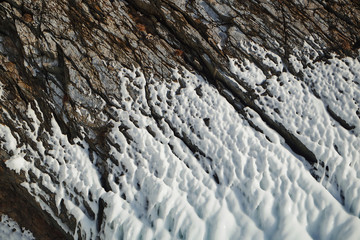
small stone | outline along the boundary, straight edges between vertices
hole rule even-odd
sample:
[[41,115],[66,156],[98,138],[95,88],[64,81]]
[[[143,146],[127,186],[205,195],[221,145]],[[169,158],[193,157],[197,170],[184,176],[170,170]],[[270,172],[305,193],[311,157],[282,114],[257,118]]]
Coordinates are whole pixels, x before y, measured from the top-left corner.
[[31,14],[25,13],[23,16],[23,20],[28,23],[29,23],[33,22],[33,18]]

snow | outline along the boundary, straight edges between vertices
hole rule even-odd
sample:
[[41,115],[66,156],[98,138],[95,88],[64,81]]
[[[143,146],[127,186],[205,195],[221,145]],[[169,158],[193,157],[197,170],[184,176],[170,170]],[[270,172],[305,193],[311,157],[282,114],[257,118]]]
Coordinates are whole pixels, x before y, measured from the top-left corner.
[[0,147],[4,149],[9,152],[12,151],[16,151],[16,147],[17,141],[15,137],[12,134],[10,130],[7,126],[3,125],[0,124]]
[[[355,238],[359,220],[346,212],[338,201],[312,177],[302,163],[282,145],[284,141],[269,128],[266,133],[272,139],[271,143],[261,134],[254,131],[226,101],[200,77],[192,74],[184,69],[176,69],[173,75],[174,81],[170,84],[158,82],[148,86],[150,101],[145,100],[144,81],[142,74],[135,80],[141,82],[136,100],[127,102],[125,106],[126,113],[118,109],[120,122],[113,122],[114,126],[111,136],[123,148],[120,152],[113,147],[111,152],[127,172],[126,177],[120,179],[120,184],[128,202],[136,203],[138,218],[145,222],[150,221],[155,237],[160,230],[161,236],[181,237],[192,239],[194,235],[200,238],[210,238],[221,235],[226,225],[227,238],[261,239],[266,237],[299,239],[308,238],[327,238],[331,235],[335,235],[332,222],[327,222],[321,214],[327,206],[338,221],[337,225],[346,224],[349,228],[346,234]],[[211,156],[211,163],[205,158],[196,159],[190,149],[179,139],[185,135],[206,156]],[[154,124],[154,119],[144,116],[140,119],[136,116],[140,113],[137,107],[142,107],[144,112],[153,111],[161,118],[158,123]],[[126,131],[133,139],[131,143],[127,142],[119,129],[122,124],[128,127]],[[216,184],[212,176],[207,171],[217,174],[220,184]],[[112,176],[121,175],[113,165]],[[125,101],[129,94],[125,91],[121,93]],[[201,86],[202,98],[195,92]],[[155,134],[155,138],[146,129],[147,125]],[[177,137],[172,129],[181,129]],[[209,118],[209,127],[202,119]],[[122,221],[120,216],[111,221]],[[180,87],[180,81],[184,82],[185,87]],[[134,184],[139,184],[140,189],[134,188]],[[196,230],[201,232],[194,232],[193,225],[197,226]],[[258,124],[265,126],[258,118]],[[123,77],[122,81],[132,81]],[[315,224],[317,228],[308,227]],[[143,212],[144,205],[148,209]],[[319,233],[318,228],[324,229]]]
[[[359,59],[344,58],[339,60],[333,56],[329,63],[320,62],[313,64],[309,67],[309,62],[303,67],[300,60],[300,55],[316,57],[309,45],[305,44],[303,49],[297,53],[298,57],[291,57],[297,70],[303,72],[305,76],[303,82],[288,72],[282,72],[279,77],[273,77],[266,80],[267,85],[266,90],[270,92],[272,96],[264,94],[265,89],[259,87],[256,79],[263,78],[263,74],[259,73],[257,77],[247,74],[261,71],[254,65],[244,62],[240,63],[235,59],[230,59],[230,66],[233,72],[257,90],[259,97],[258,104],[262,106],[263,110],[276,121],[281,123],[296,136],[313,152],[319,160],[325,163],[324,167],[316,166],[323,185],[341,202],[340,196],[343,192],[346,209],[355,216],[360,216],[359,195],[358,190],[360,186],[359,175],[360,144],[359,133],[360,121],[356,113],[359,108],[359,87],[356,82],[360,74],[360,66]],[[327,106],[353,126],[353,130],[348,131],[328,114]],[[257,46],[259,54],[265,56],[263,48]],[[316,97],[313,93],[314,88],[320,96]],[[250,68],[244,72],[244,67]]]
[[19,174],[21,169],[27,171],[31,166],[23,157],[19,156],[14,156],[14,157],[6,161],[6,163],[5,163],[7,167],[13,170],[17,173]]
[[23,228],[20,228],[18,224],[12,219],[10,218],[6,215],[1,215],[0,228],[0,239],[13,240],[31,240],[35,239],[33,235],[30,231]]
[[[229,59],[229,69],[242,81],[252,87],[259,96],[256,102],[269,117],[282,124],[308,147],[325,166],[316,166],[320,178],[318,182],[309,172],[310,167],[303,158],[293,153],[280,135],[268,126],[254,110],[245,107],[246,116],[242,116],[223,96],[200,76],[180,67],[176,68],[166,81],[147,79],[140,68],[122,68],[118,70],[119,99],[112,99],[114,106],[108,106],[114,115],[109,121],[109,159],[102,159],[92,152],[84,139],[76,138],[71,143],[62,132],[55,118],[50,118],[51,132],[45,133],[47,149],[39,139],[40,124],[45,120],[37,103],[28,106],[26,113],[31,123],[19,122],[19,126],[35,144],[19,146],[20,138],[12,135],[8,127],[0,125],[1,147],[11,154],[5,165],[17,173],[24,172],[27,180],[22,184],[62,227],[76,238],[92,239],[99,235],[101,239],[329,239],[357,239],[360,234],[360,160],[359,120],[356,115],[359,99],[360,64],[358,59],[331,59],[329,65],[321,62],[314,64],[315,68],[304,67],[298,56],[291,57],[295,69],[304,73],[304,79],[299,79],[283,69],[283,65],[280,58],[253,43],[240,43],[244,51],[264,58],[263,63],[279,72],[278,76],[267,77],[256,65],[246,60]],[[347,130],[327,113],[328,106],[355,128]],[[59,216],[63,210],[77,221],[75,230],[68,229]],[[98,166],[105,163],[108,173],[109,191],[104,188]],[[103,222],[99,233],[97,229],[95,216],[99,215],[101,202],[103,202]],[[30,179],[29,171],[42,182],[41,186]],[[54,202],[57,209],[50,208],[43,199]],[[246,118],[259,128],[261,132],[251,127]],[[305,45],[304,50],[310,56],[311,51]],[[99,100],[98,109],[102,108],[104,103]],[[319,97],[314,96],[313,89],[319,92]],[[338,93],[339,88],[346,94]],[[264,94],[266,89],[271,95]]]

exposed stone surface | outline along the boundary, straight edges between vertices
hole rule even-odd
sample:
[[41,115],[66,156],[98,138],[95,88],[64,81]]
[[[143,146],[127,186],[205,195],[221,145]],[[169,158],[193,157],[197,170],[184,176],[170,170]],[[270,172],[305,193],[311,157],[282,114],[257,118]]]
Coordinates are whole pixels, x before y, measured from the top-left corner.
[[[126,103],[122,102],[122,91],[124,86],[134,102],[144,88],[148,93],[154,82],[167,82],[171,85],[173,69],[180,66],[200,74],[216,88],[252,124],[251,118],[243,108],[248,107],[256,112],[267,125],[278,132],[294,152],[304,157],[310,165],[309,169],[315,178],[320,178],[318,171],[325,166],[315,153],[282,123],[273,119],[264,109],[265,104],[260,101],[260,92],[231,72],[228,57],[250,61],[263,71],[267,79],[287,71],[306,84],[305,73],[297,70],[290,60],[290,55],[296,55],[304,67],[317,62],[326,62],[334,52],[342,57],[348,56],[357,57],[360,44],[360,6],[358,1],[340,0],[336,1],[308,0],[273,1],[189,0],[172,1],[158,0],[101,1],[89,0],[35,0],[2,0],[0,4],[0,82],[3,90],[0,108],[0,124],[8,126],[17,140],[18,147],[28,146],[42,157],[42,151],[34,140],[42,142],[45,155],[51,155],[49,140],[53,127],[49,120],[53,116],[71,144],[78,137],[89,143],[89,151],[94,153],[94,162],[102,178],[102,186],[106,192],[110,191],[109,174],[111,167],[105,159],[111,159],[109,152],[113,144],[109,134],[112,127],[111,119],[116,120],[117,116],[112,112],[112,108],[126,109]],[[42,212],[41,208],[21,184],[26,177],[6,168],[4,164],[14,153],[0,149],[0,191],[0,210],[31,230],[40,239],[62,239],[70,237],[46,211]],[[48,192],[49,198],[43,200],[73,233],[80,230],[64,203],[59,203],[63,212],[56,212],[58,204],[47,187],[43,186],[43,191]],[[130,69],[138,67],[149,81],[144,84],[134,82],[125,86],[118,81],[119,71],[123,67]],[[99,206],[98,211],[87,205],[87,200],[78,199],[79,204],[90,218],[97,221],[98,232],[104,231],[103,214],[106,205],[102,199],[95,201]],[[359,125],[342,119],[342,112],[329,103],[327,107],[330,115],[348,131],[359,132]],[[199,158],[205,166],[208,156],[181,131],[174,128],[172,133],[179,138],[195,153],[203,157]],[[172,120],[158,114],[148,98],[149,109],[142,107],[144,116],[149,116],[159,123],[163,120],[172,128]],[[256,55],[244,42],[253,42],[280,57]],[[315,50],[310,63],[293,49],[301,49],[305,42]],[[23,158],[40,163],[38,168],[49,175],[57,183],[56,175],[41,166],[42,158],[32,158],[30,153]],[[40,129],[31,129],[34,118],[25,113],[30,105],[40,122]],[[265,61],[282,61],[284,69],[271,68]],[[120,128],[127,141],[132,142],[131,136],[127,133],[128,125]],[[210,174],[218,185],[222,181],[216,171],[210,170]],[[24,125],[36,132],[34,139],[26,133]],[[271,98],[266,83],[259,87]],[[35,173],[30,178],[32,182],[42,182]],[[34,221],[27,222],[25,217],[34,214]],[[203,119],[208,127],[211,119]],[[11,205],[4,203],[11,197]],[[89,237],[80,232],[78,236]],[[24,205],[28,211],[21,211]],[[120,164],[114,159],[115,166]],[[201,88],[197,93],[201,96]]]

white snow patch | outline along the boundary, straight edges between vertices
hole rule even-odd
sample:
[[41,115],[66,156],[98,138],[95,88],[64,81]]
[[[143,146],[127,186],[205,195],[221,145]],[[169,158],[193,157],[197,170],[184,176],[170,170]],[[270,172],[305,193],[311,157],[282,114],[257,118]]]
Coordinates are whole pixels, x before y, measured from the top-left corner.
[[31,168],[31,164],[25,160],[22,156],[16,155],[18,156],[15,156],[6,161],[5,163],[7,167],[13,170],[17,173],[19,174],[20,172],[20,170],[26,171],[26,172]]
[[6,215],[1,215],[0,228],[0,239],[13,240],[35,240],[34,236],[33,235],[30,231],[20,227],[14,220],[10,218]]

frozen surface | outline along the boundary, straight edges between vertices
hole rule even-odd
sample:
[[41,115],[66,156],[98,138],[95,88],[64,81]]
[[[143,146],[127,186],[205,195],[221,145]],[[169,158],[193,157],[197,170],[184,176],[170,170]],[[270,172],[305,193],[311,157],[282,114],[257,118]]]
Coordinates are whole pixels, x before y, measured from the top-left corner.
[[18,224],[13,220],[6,215],[1,215],[0,228],[0,239],[7,240],[33,240],[35,239],[33,235],[30,231],[23,228],[20,228]]
[[[282,61],[275,56],[267,57],[269,53],[252,43],[243,44],[243,48],[250,53],[264,57],[264,64],[282,73],[269,78],[254,64],[233,59],[229,61],[231,71],[253,88],[260,97],[256,103],[274,120],[282,124],[308,147],[325,166],[316,166],[317,172],[321,177],[319,181],[312,177],[302,159],[289,150],[281,136],[267,126],[253,109],[244,109],[252,116],[252,120],[263,132],[256,131],[218,92],[201,77],[182,68],[174,69],[173,74],[162,82],[145,78],[140,69],[121,68],[118,72],[120,98],[111,100],[114,104],[109,111],[114,115],[109,122],[109,159],[102,159],[90,150],[85,140],[77,137],[72,144],[61,131],[55,119],[51,119],[52,132],[46,133],[47,147],[39,139],[39,125],[44,121],[40,107],[35,103],[29,106],[26,113],[32,125],[19,121],[19,127],[23,128],[35,144],[18,146],[19,136],[13,136],[6,126],[0,125],[1,147],[14,154],[5,165],[19,174],[22,170],[28,180],[21,184],[37,199],[44,210],[48,211],[66,231],[78,238],[78,234],[89,240],[100,234],[102,239],[316,239],[357,239],[360,234],[360,165],[359,119],[356,115],[358,104],[360,67],[358,59],[332,59],[329,64],[316,63],[316,70],[306,68],[293,56],[294,69],[303,72],[305,77],[301,80],[283,69]],[[98,167],[101,162],[106,162],[110,191],[104,189]],[[77,222],[74,230],[64,225],[59,215],[64,209]],[[328,113],[327,106],[343,118],[352,129],[348,130]],[[99,211],[103,211],[102,223],[99,230],[96,223]],[[30,174],[41,180],[41,185],[30,181]],[[55,208],[48,206],[44,200],[54,203]],[[313,88],[319,93],[318,98],[314,95]],[[340,94],[339,89],[348,94]],[[210,10],[204,5],[204,11]]]

